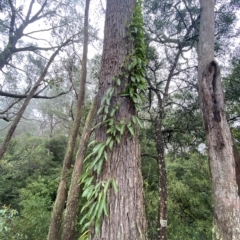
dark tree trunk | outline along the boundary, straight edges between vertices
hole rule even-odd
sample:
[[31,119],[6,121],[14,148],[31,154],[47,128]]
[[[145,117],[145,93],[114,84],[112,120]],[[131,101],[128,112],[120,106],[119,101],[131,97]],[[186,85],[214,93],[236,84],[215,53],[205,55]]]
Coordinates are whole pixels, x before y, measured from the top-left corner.
[[217,63],[214,59],[214,8],[215,0],[200,0],[201,8],[200,33],[198,51],[199,59],[198,72],[200,101],[205,128],[207,139],[210,165],[212,180],[212,188],[214,207],[214,239],[228,240],[240,239],[240,198],[239,191],[240,187],[239,178],[239,158],[226,118],[224,110],[224,96],[221,83],[220,69]]
[[158,214],[158,225],[157,223],[158,231],[158,239],[161,240],[166,240],[167,238],[167,174],[165,161],[164,152],[164,143],[162,133],[162,119],[157,119],[156,124],[156,145],[157,157],[158,167],[159,187],[159,193]]
[[[107,200],[109,211],[109,216],[104,216],[101,223],[99,236],[92,229],[91,233],[91,239],[97,240],[101,239],[112,240],[146,240],[146,230],[145,215],[143,199],[143,185],[141,172],[140,151],[137,133],[133,137],[126,131],[119,144],[114,144],[112,151],[108,151],[108,161],[105,162],[103,169],[98,180],[115,179],[118,186],[118,192],[116,195],[113,190],[109,189]],[[101,70],[98,97],[98,102],[100,105],[101,99],[109,88],[114,85],[113,77],[118,76],[122,65],[128,53],[132,50],[133,46],[127,37],[127,25],[130,21],[131,17],[136,5],[136,0],[107,0],[105,28],[105,35]],[[115,86],[116,92],[112,99],[113,103],[117,101],[121,104],[115,119],[119,121],[124,118],[127,123],[136,112],[132,100],[128,97],[122,97],[117,93],[125,91],[126,85],[130,79],[122,77],[120,86]],[[105,127],[103,125],[96,130],[96,140],[100,142],[105,142],[107,136]]]
[[88,18],[89,6],[90,0],[86,0],[85,12],[84,27],[84,45],[83,50],[82,69],[80,83],[80,87],[79,91],[77,104],[76,108],[76,112],[73,125],[71,134],[69,138],[66,153],[64,158],[60,181],[58,188],[57,195],[54,205],[47,239],[50,240],[59,240],[63,213],[67,197],[67,179],[68,173],[71,167],[73,156],[74,151],[77,139],[81,118],[82,113],[81,112],[84,104],[85,92],[86,76],[87,72],[86,67],[87,62],[88,40]]

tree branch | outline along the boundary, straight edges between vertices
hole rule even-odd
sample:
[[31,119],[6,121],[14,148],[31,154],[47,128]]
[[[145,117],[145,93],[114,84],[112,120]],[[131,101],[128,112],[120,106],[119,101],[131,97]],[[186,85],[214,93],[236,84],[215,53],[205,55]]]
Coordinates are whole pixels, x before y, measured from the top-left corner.
[[[28,97],[28,95],[22,94],[15,94],[7,92],[0,91],[0,96],[6,96],[4,97],[14,98],[23,99]],[[45,99],[53,99],[68,93],[71,91],[72,87],[67,91],[63,92],[62,92],[54,96],[43,96],[36,94],[31,97],[33,98],[40,99],[38,98]]]

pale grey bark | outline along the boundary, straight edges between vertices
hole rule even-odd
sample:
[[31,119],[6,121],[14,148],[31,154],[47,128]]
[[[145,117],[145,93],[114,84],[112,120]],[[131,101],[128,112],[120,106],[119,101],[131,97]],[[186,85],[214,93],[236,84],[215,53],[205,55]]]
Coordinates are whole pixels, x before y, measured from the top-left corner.
[[214,8],[215,0],[200,0],[201,8],[201,12],[200,29],[198,51],[198,67],[199,89],[200,102],[204,121],[207,140],[211,174],[212,178],[212,190],[214,206],[214,239],[229,240],[235,240],[240,239],[240,207],[239,184],[239,159],[226,117],[224,110],[224,96],[221,83],[220,69],[217,63],[214,59]]
[[82,173],[83,165],[84,158],[86,154],[88,142],[91,134],[92,130],[91,128],[95,118],[97,110],[96,105],[96,98],[95,98],[92,104],[90,111],[86,120],[79,145],[77,156],[75,162],[73,171],[71,179],[71,184],[69,190],[67,201],[66,212],[64,217],[63,226],[62,236],[62,240],[71,240],[75,239],[75,233],[76,235],[75,227],[77,218],[79,202],[80,190],[79,180]]
[[62,217],[67,197],[67,179],[69,171],[71,167],[74,151],[76,143],[82,115],[82,110],[84,103],[85,93],[86,77],[87,73],[86,66],[87,62],[88,40],[88,16],[89,6],[90,0],[86,0],[85,13],[84,27],[85,27],[83,54],[82,64],[82,68],[80,82],[80,87],[78,95],[78,99],[76,109],[76,113],[74,117],[74,121],[71,134],[69,137],[66,153],[64,158],[62,170],[59,184],[57,194],[53,208],[49,230],[47,240],[59,240],[62,221]]

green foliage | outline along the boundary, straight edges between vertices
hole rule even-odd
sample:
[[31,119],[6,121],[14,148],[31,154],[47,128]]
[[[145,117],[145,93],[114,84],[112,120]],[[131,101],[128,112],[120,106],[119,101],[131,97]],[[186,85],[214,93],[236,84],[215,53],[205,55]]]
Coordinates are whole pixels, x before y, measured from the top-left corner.
[[28,178],[28,183],[26,187],[19,190],[19,205],[20,209],[19,213],[9,207],[3,206],[2,210],[0,210],[0,239],[6,240],[13,239],[22,239],[39,240],[46,239],[50,222],[51,208],[53,201],[53,193],[55,195],[57,185],[58,181],[56,175],[46,177],[44,178],[39,176],[37,179]]
[[11,239],[20,239],[41,240],[46,238],[48,230],[53,201],[55,200],[57,188],[59,180],[58,178],[61,165],[60,162],[64,156],[66,138],[61,136],[49,140],[45,138],[32,136],[28,134],[23,134],[13,140],[4,158],[0,163],[0,197],[1,205],[9,205],[18,211],[4,207],[0,219],[1,224],[7,228],[0,233],[9,236],[5,238],[0,235],[0,239],[6,240]]
[[168,203],[169,225],[169,239],[186,239],[193,240],[202,239],[211,240],[211,233],[213,218],[213,213],[211,196],[210,177],[208,162],[207,158],[205,156],[198,154],[190,154],[183,159],[176,159],[175,161],[168,164],[168,185],[169,199]]
[[18,219],[18,213],[16,210],[12,209],[8,206],[4,205],[0,210],[0,239],[3,240],[20,240],[27,239],[27,237],[18,232],[17,225],[16,227],[16,222]]
[[[167,163],[168,181],[168,238],[172,240],[186,239],[187,240],[197,240],[201,239],[208,240],[212,239],[211,232],[213,220],[213,214],[210,184],[210,176],[209,172],[208,161],[206,157],[200,154],[192,154],[188,153],[182,158],[178,158],[173,161],[168,159]],[[158,198],[158,185],[156,169],[157,169],[157,165],[155,161],[150,159],[143,162],[143,170],[145,194],[147,206],[146,206],[148,226],[148,233],[149,239],[157,239],[157,220]]]
[[62,135],[61,135],[50,139],[46,144],[47,149],[51,152],[53,156],[52,160],[55,162],[62,163],[63,157],[65,153],[67,144],[67,137]]
[[21,209],[20,213],[20,217],[17,222],[18,230],[21,234],[28,237],[28,239],[39,240],[46,239],[49,225],[52,207],[51,207],[54,200],[57,188],[57,185],[59,181],[57,177],[59,175],[57,171],[55,174],[50,176],[44,177],[39,176],[35,179],[28,179],[29,182],[26,187],[20,190],[20,195],[19,200]]
[[[40,176],[45,176],[53,174],[57,172],[61,165],[59,163],[62,158],[63,158],[65,149],[64,142],[66,141],[62,138],[54,138],[49,141],[41,137],[35,137],[28,134],[23,134],[12,141],[8,150],[4,157],[0,163],[0,204],[5,204],[10,205],[14,208],[18,208],[18,203],[19,189],[24,188],[28,182],[29,176],[32,180]],[[55,146],[52,145],[54,142]]]

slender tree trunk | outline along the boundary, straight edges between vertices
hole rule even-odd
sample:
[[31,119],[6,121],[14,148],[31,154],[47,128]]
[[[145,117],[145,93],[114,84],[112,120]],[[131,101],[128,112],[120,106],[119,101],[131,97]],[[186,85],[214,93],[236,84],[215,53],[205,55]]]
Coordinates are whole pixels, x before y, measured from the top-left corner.
[[199,64],[198,68],[199,90],[200,101],[208,144],[209,159],[212,178],[212,187],[214,207],[214,239],[229,240],[240,239],[240,197],[239,192],[240,188],[239,175],[239,167],[240,165],[239,158],[226,118],[224,110],[224,97],[221,82],[220,70],[218,65],[214,58],[214,8],[215,0],[200,0],[201,8],[200,33],[198,51],[198,57]]
[[164,145],[162,133],[162,118],[156,120],[156,145],[157,157],[158,167],[159,187],[159,194],[158,215],[158,222],[157,226],[158,230],[158,239],[161,240],[166,240],[167,238],[167,174],[165,161],[164,152]]
[[86,120],[79,146],[76,160],[74,165],[74,169],[72,174],[71,183],[69,190],[67,202],[66,213],[64,218],[63,225],[62,240],[73,240],[75,236],[75,226],[78,210],[78,205],[80,193],[80,190],[79,179],[82,173],[83,165],[83,161],[86,153],[87,147],[88,142],[92,131],[91,127],[97,112],[96,102],[96,98],[95,98],[90,111]]
[[[109,212],[109,216],[104,216],[101,223],[99,236],[92,228],[91,235],[91,239],[97,240],[101,239],[112,240],[146,240],[146,230],[145,215],[143,197],[143,185],[141,171],[140,151],[137,133],[132,137],[129,132],[125,131],[119,144],[115,143],[112,150],[108,152],[108,159],[103,166],[102,171],[98,180],[115,179],[118,186],[118,194],[114,193],[113,189],[109,189],[107,199]],[[132,44],[128,41],[127,34],[127,25],[130,21],[131,17],[136,5],[136,0],[107,0],[105,27],[105,34],[100,79],[98,97],[98,104],[100,104],[102,98],[105,94],[109,87],[113,86],[116,90],[112,99],[113,102],[119,102],[120,107],[117,113],[116,120],[124,119],[127,123],[136,112],[132,100],[128,97],[121,97],[118,93],[125,91],[129,79],[122,77],[120,86],[114,85],[113,78],[119,74],[123,63],[127,55],[133,48]],[[102,125],[96,131],[96,140],[100,142],[106,141],[107,136],[105,127]]]
[[62,47],[66,45],[69,41],[68,39],[61,47],[60,47],[53,53],[45,67],[43,71],[26,98],[23,103],[17,115],[12,123],[2,144],[0,148],[0,160],[2,159],[6,151],[14,132],[24,113],[29,103],[36,92],[41,83],[44,79],[47,73],[50,66],[54,60],[54,59],[59,52]]
[[88,18],[89,6],[90,0],[86,0],[85,12],[84,27],[84,44],[83,51],[82,68],[80,84],[80,87],[76,109],[76,112],[72,129],[72,132],[69,138],[66,152],[63,163],[59,186],[58,187],[57,196],[55,200],[47,239],[50,240],[59,240],[60,236],[60,232],[62,220],[62,217],[64,209],[67,196],[67,177],[69,170],[71,167],[72,160],[78,134],[78,132],[81,120],[81,112],[84,104],[85,92],[86,77],[87,71],[86,66],[87,62],[88,40]]

